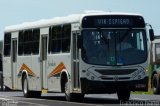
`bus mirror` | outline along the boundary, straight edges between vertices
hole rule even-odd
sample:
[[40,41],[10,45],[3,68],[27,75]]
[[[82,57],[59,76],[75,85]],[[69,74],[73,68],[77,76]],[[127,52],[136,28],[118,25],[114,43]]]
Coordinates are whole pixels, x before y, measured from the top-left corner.
[[82,48],[82,41],[83,41],[81,36],[78,36],[77,45],[78,48]]
[[152,42],[154,39],[154,30],[153,29],[149,29],[150,39]]

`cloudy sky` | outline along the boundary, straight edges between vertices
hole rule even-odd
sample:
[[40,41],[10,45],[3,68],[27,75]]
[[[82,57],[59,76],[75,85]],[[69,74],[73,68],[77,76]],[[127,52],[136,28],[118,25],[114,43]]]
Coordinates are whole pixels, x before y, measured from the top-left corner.
[[42,19],[47,19],[59,16],[64,16],[72,14],[82,13],[87,10],[100,10],[114,12],[125,12],[138,13],[143,15],[147,23],[151,23],[153,27],[156,35],[160,35],[160,0],[0,0],[0,40],[3,39],[3,33],[5,27],[10,25],[17,24],[30,21],[34,21]]

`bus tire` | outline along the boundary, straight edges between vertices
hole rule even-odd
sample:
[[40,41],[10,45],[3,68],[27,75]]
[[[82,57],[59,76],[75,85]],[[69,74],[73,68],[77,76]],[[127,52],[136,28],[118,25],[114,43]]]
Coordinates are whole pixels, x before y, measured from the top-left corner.
[[25,75],[22,80],[22,88],[24,97],[28,98],[31,97],[31,93],[28,88],[29,88],[28,83],[27,76]]
[[67,101],[82,101],[84,98],[84,94],[80,93],[71,93],[70,90],[70,81],[69,83],[68,78],[65,83],[65,96]]
[[130,97],[130,91],[128,90],[121,90],[117,91],[118,100],[121,101],[128,101]]
[[23,82],[22,85],[23,83],[22,88],[24,96],[24,97],[29,98],[33,97],[37,98],[41,97],[41,91],[31,91],[27,88],[29,88],[28,82],[26,74],[23,78]]
[[152,80],[152,88],[153,94],[160,94],[160,76],[158,74],[154,74]]

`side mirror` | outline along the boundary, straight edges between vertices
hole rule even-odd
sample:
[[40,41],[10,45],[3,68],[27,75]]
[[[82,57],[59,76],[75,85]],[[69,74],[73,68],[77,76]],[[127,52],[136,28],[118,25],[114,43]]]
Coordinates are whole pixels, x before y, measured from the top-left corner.
[[78,36],[77,39],[77,48],[82,48],[83,46],[83,42],[82,44],[83,40],[81,36]]
[[153,41],[154,39],[154,30],[153,29],[149,29],[150,40]]

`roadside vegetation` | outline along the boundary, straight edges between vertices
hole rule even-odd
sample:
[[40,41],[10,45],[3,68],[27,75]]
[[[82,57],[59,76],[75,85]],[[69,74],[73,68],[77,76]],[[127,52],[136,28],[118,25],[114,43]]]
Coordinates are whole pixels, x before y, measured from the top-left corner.
[[147,94],[152,95],[153,93],[152,89],[151,88],[151,76],[153,68],[153,65],[150,65],[148,68],[149,81],[148,86],[148,92],[142,92],[138,91],[134,92],[130,92],[133,94]]

